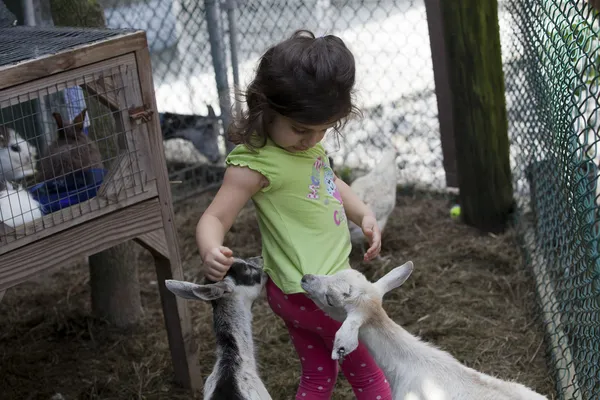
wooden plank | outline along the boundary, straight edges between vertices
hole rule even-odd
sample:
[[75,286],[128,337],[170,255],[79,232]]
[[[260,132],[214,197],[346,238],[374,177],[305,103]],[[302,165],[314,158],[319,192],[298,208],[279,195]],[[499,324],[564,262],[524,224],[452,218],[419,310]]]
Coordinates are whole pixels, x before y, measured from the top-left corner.
[[50,55],[12,65],[0,67],[0,90],[58,73],[103,61],[108,58],[115,57],[130,53],[147,46],[146,35],[144,31],[137,31],[132,33],[113,37],[103,41],[84,45]]
[[86,90],[96,97],[101,104],[109,108],[113,112],[119,111],[125,104],[119,102],[117,94],[117,89],[122,86],[115,84],[113,76],[104,76],[90,82],[81,85],[82,89]]
[[[18,104],[20,102],[32,100],[41,96],[45,96],[65,89],[74,86],[81,86],[98,79],[98,74],[108,75],[108,70],[113,75],[119,74],[121,69],[135,68],[135,58],[134,54],[130,53],[99,62],[93,65],[78,68],[56,74],[8,88],[0,91],[0,108],[4,108],[9,106]],[[125,104],[121,104],[121,108],[127,108]]]
[[39,274],[66,264],[73,258],[94,254],[162,227],[161,208],[158,199],[154,198],[114,212],[63,231],[59,234],[48,236],[28,245],[0,256],[0,291],[5,290],[29,279]]
[[119,195],[125,190],[136,186],[134,180],[134,175],[139,173],[139,171],[134,171],[132,159],[136,157],[136,153],[131,153],[121,152],[111,166],[109,173],[105,176],[104,180],[97,193],[97,196],[106,200],[109,202],[115,203],[119,201]]
[[434,75],[435,90],[438,108],[438,117],[443,157],[443,165],[446,177],[446,186],[456,188],[458,187],[458,176],[456,164],[456,152],[455,148],[452,95],[449,72],[447,63],[448,57],[444,31],[441,7],[440,2],[444,0],[425,0],[426,11],[430,42]]
[[[129,114],[124,118],[124,123],[127,132],[131,131],[132,135],[127,135],[126,140],[128,148],[132,146],[139,151],[140,156],[135,160],[139,163],[138,168],[145,174],[142,177],[142,185],[146,180],[155,179],[154,167],[153,164],[154,160],[151,149],[147,123],[133,123]],[[137,68],[128,68],[125,75],[123,76],[123,80],[128,83],[129,93],[135,101],[135,106],[144,106],[142,97],[139,78]],[[159,131],[161,139],[162,144],[162,132]],[[155,108],[153,113],[158,113]]]
[[7,243],[7,236],[13,236],[15,229],[7,225],[2,222],[0,222],[0,246]]
[[142,185],[149,179],[154,179],[151,155],[149,148],[148,139],[146,132],[140,124],[134,122],[131,117],[130,110],[134,108],[143,107],[142,99],[139,95],[140,85],[137,75],[137,67],[128,69],[122,73],[121,78],[125,83],[129,89],[127,99],[124,96],[122,100],[128,102],[129,107],[127,113],[123,112],[123,125],[125,129],[124,146],[129,152],[136,151],[139,156],[135,159],[136,167],[142,173],[134,177],[136,185]]
[[155,186],[147,186],[145,192],[141,192],[138,188],[132,188],[127,190],[127,196],[122,200],[115,204],[109,204],[107,200],[96,197],[86,201],[44,216],[28,224],[22,225],[15,228],[14,232],[6,235],[6,244],[0,243],[0,258],[4,254],[48,236],[53,235],[72,227],[97,218],[123,208],[142,201],[157,197],[157,191]]
[[168,258],[170,254],[166,242],[165,234],[163,229],[158,229],[158,230],[141,235],[134,240],[151,252],[160,254],[163,257]]
[[568,337],[562,328],[561,320],[562,314],[555,293],[553,282],[548,278],[547,269],[548,264],[544,257],[543,253],[535,248],[536,239],[534,230],[527,218],[522,219],[524,231],[524,245],[531,256],[532,265],[538,297],[542,305],[543,321],[550,343],[551,352],[556,363],[555,368],[561,372],[557,374],[557,382],[560,386],[563,398],[573,400],[583,400],[576,372]]
[[173,363],[175,375],[175,381],[184,387],[200,392],[203,386],[203,382],[198,359],[198,346],[195,341],[188,308],[183,298],[174,295],[167,289],[164,283],[165,279],[184,279],[174,219],[171,194],[159,118],[156,103],[149,50],[145,48],[135,52],[142,99],[141,103],[153,112],[150,122],[143,124],[147,127],[150,148],[159,198],[162,209],[163,224],[166,242],[169,252],[169,259],[156,257],[156,267],[158,283]]
[[0,290],[0,303],[1,303],[4,296],[6,292],[6,290],[2,290],[1,292]]

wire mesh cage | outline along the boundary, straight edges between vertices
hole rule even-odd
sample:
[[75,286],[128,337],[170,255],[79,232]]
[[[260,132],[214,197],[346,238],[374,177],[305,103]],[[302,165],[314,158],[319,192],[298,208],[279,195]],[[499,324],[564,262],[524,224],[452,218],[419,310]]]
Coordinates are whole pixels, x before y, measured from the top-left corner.
[[9,229],[5,229],[3,242],[7,243],[65,222],[94,211],[105,209],[114,210],[117,204],[126,204],[129,199],[142,194],[153,195],[151,187],[145,185],[152,174],[148,158],[148,145],[135,122],[137,108],[143,107],[137,86],[137,69],[134,57],[126,55],[116,59],[98,63],[86,70],[77,70],[54,75],[49,79],[24,84],[4,92],[0,100],[2,110],[0,125],[3,132],[3,146],[0,150],[0,175],[4,177],[4,189],[0,196],[1,220]]
[[90,29],[13,27],[0,30],[0,40],[3,44],[0,62],[0,293],[76,257],[96,254],[126,241],[134,240],[150,251],[154,258],[176,381],[187,388],[200,388],[196,354],[185,304],[166,289],[164,281],[171,278],[182,279],[183,275],[173,215],[171,196],[154,94],[149,52],[145,32],[138,31]]

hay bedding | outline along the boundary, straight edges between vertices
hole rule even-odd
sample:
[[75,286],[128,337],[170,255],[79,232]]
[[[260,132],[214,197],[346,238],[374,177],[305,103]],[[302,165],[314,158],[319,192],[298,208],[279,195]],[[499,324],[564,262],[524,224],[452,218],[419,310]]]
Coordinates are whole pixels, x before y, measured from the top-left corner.
[[[372,279],[380,276],[395,265],[412,259],[416,270],[404,286],[386,296],[384,306],[391,317],[410,331],[448,351],[469,366],[507,379],[516,379],[554,398],[553,386],[544,359],[543,336],[534,314],[531,280],[523,269],[513,232],[496,237],[478,235],[471,229],[448,218],[449,200],[425,194],[400,196],[383,238],[383,256],[391,256],[391,262],[362,263],[359,251],[352,254],[353,265]],[[61,393],[65,399],[188,399],[192,397],[176,389],[171,383],[172,371],[153,267],[149,255],[140,249],[139,266],[144,314],[143,324],[129,332],[120,332],[89,316],[89,290],[87,269],[80,264],[65,268],[48,277],[21,285],[9,291],[0,305],[0,399],[49,399],[55,393]],[[254,308],[254,330],[261,373],[274,399],[292,399],[299,380],[299,364],[282,322],[269,309],[263,294]],[[213,195],[207,194],[177,208],[176,213],[185,271],[188,279],[199,278],[199,260],[194,239],[195,224]],[[243,211],[225,241],[240,257],[257,255],[260,239],[253,209],[250,204]],[[201,362],[204,378],[210,373],[214,360],[214,343],[210,306],[201,302],[190,302],[196,334],[201,344]],[[333,399],[350,399],[355,397],[341,374]]]

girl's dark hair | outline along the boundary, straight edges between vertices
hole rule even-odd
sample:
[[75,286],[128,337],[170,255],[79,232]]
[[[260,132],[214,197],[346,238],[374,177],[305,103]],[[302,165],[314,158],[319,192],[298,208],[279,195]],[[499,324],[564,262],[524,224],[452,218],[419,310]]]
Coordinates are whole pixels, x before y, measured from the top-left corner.
[[273,117],[273,111],[305,125],[319,125],[336,121],[334,128],[338,132],[351,114],[360,115],[359,111],[353,104],[352,98],[355,81],[355,63],[354,56],[339,37],[331,35],[316,38],[312,32],[305,30],[299,30],[286,40],[268,49],[260,59],[255,77],[243,94],[248,108],[242,112],[231,125],[228,132],[229,139],[236,144],[244,144],[251,148],[259,148],[265,146],[267,136],[266,125]]

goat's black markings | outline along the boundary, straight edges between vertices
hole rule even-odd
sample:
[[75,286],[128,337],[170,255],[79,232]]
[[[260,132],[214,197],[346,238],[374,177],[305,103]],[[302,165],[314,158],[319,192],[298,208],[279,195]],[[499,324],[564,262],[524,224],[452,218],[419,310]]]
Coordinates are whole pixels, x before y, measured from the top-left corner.
[[240,400],[244,399],[236,382],[235,377],[240,371],[240,358],[239,349],[234,337],[231,324],[228,318],[231,310],[228,310],[228,303],[226,299],[221,299],[216,301],[212,301],[214,319],[214,327],[217,345],[222,349],[221,357],[218,366],[218,374],[219,378],[212,396],[210,400]]
[[[243,262],[234,262],[228,271],[225,277],[230,277],[234,281],[236,285],[241,286],[254,286],[260,284],[261,280],[261,270],[254,266]],[[216,283],[214,282],[206,279],[206,283]]]
[[[212,396],[210,400],[242,400],[244,399],[235,378],[239,373],[241,369],[241,359],[240,350],[235,340],[231,323],[234,311],[228,297],[225,297],[211,302],[213,308],[214,322],[214,328],[217,345],[222,351],[218,366],[218,379]],[[226,276],[233,280],[237,286],[253,286],[261,283],[261,271],[254,266],[243,262],[235,262],[228,271]],[[212,283],[209,279],[205,283]],[[247,381],[246,377],[242,378]]]
[[228,276],[229,276],[235,281],[236,285],[245,286],[252,286],[260,284],[261,279],[261,275],[260,271],[255,267],[245,263],[234,263],[228,272]]

